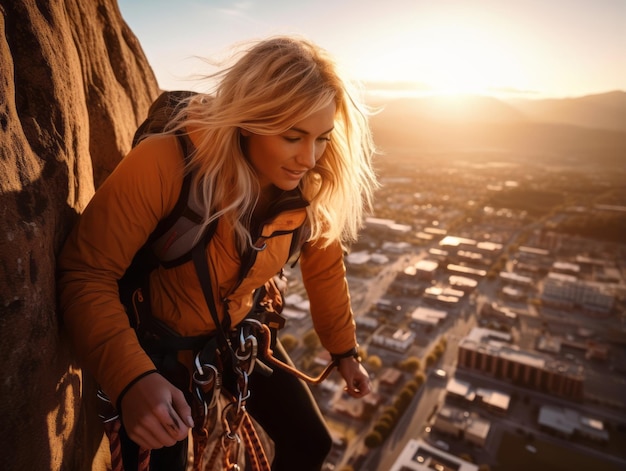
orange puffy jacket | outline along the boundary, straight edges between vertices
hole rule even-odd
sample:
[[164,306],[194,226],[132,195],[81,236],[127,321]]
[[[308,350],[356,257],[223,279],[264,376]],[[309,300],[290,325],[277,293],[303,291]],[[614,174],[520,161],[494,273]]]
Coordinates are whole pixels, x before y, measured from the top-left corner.
[[[97,191],[67,240],[60,256],[58,282],[60,305],[66,326],[81,364],[90,371],[114,404],[125,387],[136,378],[155,367],[140,345],[119,299],[117,282],[159,221],[172,211],[181,190],[183,175],[183,160],[175,136],[161,136],[144,140],[127,155]],[[258,253],[256,260],[244,281],[231,293],[238,279],[240,264],[232,229],[224,218],[220,219],[215,233],[206,250],[219,318],[223,317],[221,299],[228,295],[230,315],[234,326],[251,310],[253,291],[281,270],[289,253],[291,234],[305,219],[305,208],[281,213],[263,227],[261,236],[266,238],[266,249]],[[324,249],[308,242],[302,250],[300,264],[304,284],[309,297],[312,319],[323,346],[332,353],[342,353],[356,345],[355,329],[345,274],[342,248],[338,242]],[[183,336],[205,335],[215,330],[192,261],[170,269],[158,268],[151,273],[150,286],[153,314]]]

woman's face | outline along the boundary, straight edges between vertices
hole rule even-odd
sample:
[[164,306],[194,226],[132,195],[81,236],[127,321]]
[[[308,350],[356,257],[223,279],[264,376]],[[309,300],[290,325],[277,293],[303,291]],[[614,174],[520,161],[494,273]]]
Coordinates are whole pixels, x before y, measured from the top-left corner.
[[295,188],[306,173],[314,167],[323,154],[330,139],[330,134],[333,129],[336,109],[335,104],[330,104],[297,123],[290,129],[278,135],[261,135],[242,130],[242,134],[246,139],[247,156],[256,172],[262,191],[273,185],[283,190],[291,190]]

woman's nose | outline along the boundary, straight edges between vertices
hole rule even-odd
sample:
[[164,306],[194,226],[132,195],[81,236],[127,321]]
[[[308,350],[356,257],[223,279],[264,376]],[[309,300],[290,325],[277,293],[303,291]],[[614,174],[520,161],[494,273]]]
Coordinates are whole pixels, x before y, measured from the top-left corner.
[[296,158],[297,163],[308,169],[312,169],[316,163],[317,150],[315,144],[304,146],[303,147],[300,152]]

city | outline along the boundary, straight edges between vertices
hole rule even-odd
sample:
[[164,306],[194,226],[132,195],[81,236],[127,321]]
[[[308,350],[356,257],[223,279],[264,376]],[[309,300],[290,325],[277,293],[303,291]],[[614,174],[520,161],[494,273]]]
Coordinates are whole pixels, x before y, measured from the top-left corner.
[[[625,282],[623,276],[626,248],[622,237],[626,215],[623,169],[600,169],[594,165],[530,164],[518,156],[490,154],[440,157],[436,166],[427,159],[398,158],[380,169],[382,187],[377,194],[375,211],[345,259],[362,358],[373,379],[374,393],[360,401],[346,397],[338,374],[312,389],[332,431],[335,444],[326,464],[326,471],[495,470],[524,470],[623,469],[626,464],[626,377]],[[329,359],[312,339],[306,299],[296,268],[288,273],[287,326],[280,335],[298,367],[315,374]]]

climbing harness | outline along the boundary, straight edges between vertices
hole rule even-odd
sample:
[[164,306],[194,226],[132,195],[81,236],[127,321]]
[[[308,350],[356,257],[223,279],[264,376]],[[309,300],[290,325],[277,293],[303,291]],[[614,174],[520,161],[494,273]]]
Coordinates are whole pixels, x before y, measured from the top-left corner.
[[[239,463],[242,445],[251,469],[255,471],[270,471],[270,464],[260,439],[246,408],[246,402],[250,397],[249,378],[256,366],[260,365],[259,352],[264,361],[312,384],[318,384],[325,379],[336,365],[335,361],[331,362],[318,377],[311,377],[275,357],[271,348],[271,332],[268,326],[253,318],[246,318],[235,330],[236,334],[233,336],[238,343],[233,349],[236,362],[233,366],[235,377],[235,395],[230,395],[226,390],[221,394],[228,399],[220,414],[222,432],[207,460],[203,460],[204,451],[208,440],[203,440],[208,434],[208,428],[194,429],[194,433],[198,433],[201,446],[195,449],[194,471],[214,469],[220,454],[222,455],[222,469],[230,471],[238,471],[242,469]],[[202,364],[199,353],[196,357],[196,365],[198,369],[194,374],[194,383],[200,386],[207,371],[211,370],[210,377],[215,376],[215,385],[208,396],[198,395],[194,397],[206,399],[206,409],[214,408],[220,395],[220,387],[219,370],[214,365]]]
[[[192,430],[194,455],[193,471],[201,471],[219,469],[227,471],[240,471],[244,468],[239,464],[244,451],[252,471],[271,471],[270,463],[254,424],[246,409],[246,402],[250,398],[249,379],[251,374],[265,362],[272,366],[277,367],[311,384],[318,384],[328,377],[338,361],[332,360],[317,377],[312,377],[274,357],[271,345],[271,330],[267,325],[254,318],[246,318],[229,334],[229,343],[232,353],[228,359],[218,350],[212,362],[203,360],[203,352],[198,352],[194,359],[194,370],[191,377],[192,407],[195,425]],[[98,397],[104,411],[100,413],[111,447],[112,471],[123,471],[119,438],[120,418],[104,392],[98,391]],[[223,387],[222,373],[228,366],[234,373],[234,390],[232,394]],[[139,471],[149,471],[149,450],[140,449]],[[221,427],[221,435],[216,439],[210,454],[206,457],[211,431],[215,430],[218,423]],[[221,468],[217,467],[221,455]]]

